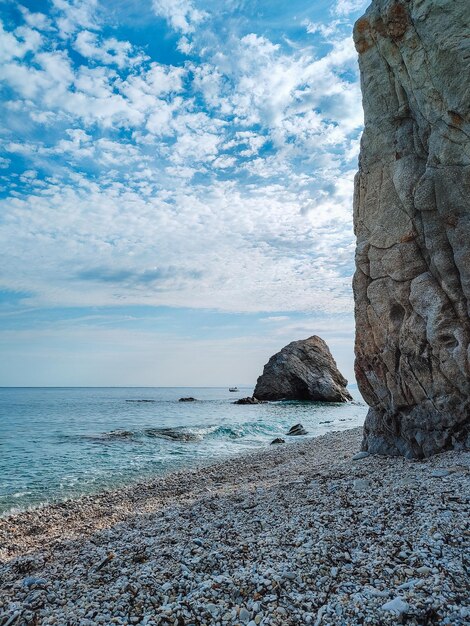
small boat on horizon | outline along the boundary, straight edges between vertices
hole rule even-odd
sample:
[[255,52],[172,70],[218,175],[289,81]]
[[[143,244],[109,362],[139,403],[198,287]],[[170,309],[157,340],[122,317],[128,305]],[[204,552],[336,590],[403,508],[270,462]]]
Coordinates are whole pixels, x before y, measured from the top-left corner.
[[239,391],[238,387],[234,386],[236,387],[231,387],[229,388],[229,392],[237,392]]

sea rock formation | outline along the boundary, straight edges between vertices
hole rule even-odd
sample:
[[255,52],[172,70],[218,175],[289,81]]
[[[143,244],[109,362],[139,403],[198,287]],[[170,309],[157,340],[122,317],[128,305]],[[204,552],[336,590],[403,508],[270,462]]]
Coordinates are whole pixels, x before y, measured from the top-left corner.
[[270,358],[257,382],[253,396],[261,400],[304,400],[334,402],[344,402],[352,399],[346,388],[347,381],[339,371],[326,343],[319,336],[313,336],[307,339],[292,342]]
[[355,187],[354,217],[357,246],[354,284],[356,327],[356,374],[361,393],[371,407],[365,423],[363,449],[375,453],[421,457],[457,446],[469,446],[470,392],[469,360],[470,340],[469,302],[470,298],[470,16],[468,0],[374,0],[366,13],[355,25],[354,37],[360,65],[365,123]]

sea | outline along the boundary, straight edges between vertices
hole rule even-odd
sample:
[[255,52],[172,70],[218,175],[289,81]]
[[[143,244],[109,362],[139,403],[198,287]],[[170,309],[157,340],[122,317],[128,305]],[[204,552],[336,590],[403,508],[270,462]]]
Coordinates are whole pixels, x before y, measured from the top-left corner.
[[[300,437],[285,437],[285,433],[295,424],[301,423],[308,432],[307,437],[316,437],[327,432],[349,429],[363,424],[367,409],[356,387],[350,386],[353,402],[342,404],[283,401],[251,405],[235,405],[235,400],[252,394],[253,388],[241,388],[235,393],[223,388],[0,388],[0,512],[2,516],[42,505],[152,479],[171,471],[209,463],[238,453],[265,449],[275,437],[283,437],[288,445]],[[194,402],[180,402],[181,397],[194,397]]]

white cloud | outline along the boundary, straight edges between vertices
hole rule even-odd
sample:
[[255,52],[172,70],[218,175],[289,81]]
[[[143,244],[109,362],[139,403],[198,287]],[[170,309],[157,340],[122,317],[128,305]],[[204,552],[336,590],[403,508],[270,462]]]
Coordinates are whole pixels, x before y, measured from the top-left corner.
[[58,16],[56,22],[61,37],[67,39],[75,33],[83,28],[88,29],[95,29],[98,25],[96,14],[98,6],[98,0],[52,0],[53,5],[58,12]]
[[196,161],[201,161],[206,162],[214,160],[218,152],[218,147],[221,140],[216,134],[205,132],[187,132],[178,135],[175,143],[171,150],[170,159],[173,163],[181,165],[188,162]]
[[153,0],[152,4],[155,14],[165,19],[174,30],[179,31],[184,34],[192,33],[198,25],[206,19],[207,13],[196,8],[191,0]]
[[326,24],[321,22],[313,22],[306,20],[302,23],[305,25],[306,29],[309,34],[319,34],[327,41],[333,40],[337,37],[338,33],[338,28],[342,23],[338,20],[333,20]]
[[[341,265],[329,258],[330,247],[341,248],[351,243],[351,233],[346,234],[339,226],[330,228],[325,249],[318,245],[318,238],[326,238],[321,224],[304,219],[303,213],[309,206],[308,197],[276,185],[259,186],[250,194],[242,194],[232,182],[214,184],[211,189],[201,185],[159,191],[159,181],[140,182],[131,178],[124,184],[110,182],[98,184],[76,175],[75,180],[67,185],[62,181],[51,181],[44,189],[1,202],[2,211],[10,217],[2,231],[1,244],[8,262],[4,268],[6,275],[15,276],[15,288],[40,294],[33,299],[36,304],[78,305],[85,298],[89,305],[149,303],[156,305],[209,307],[240,311],[310,310],[314,301],[316,310],[342,311],[350,309],[349,277],[342,276]],[[147,192],[142,194],[140,184]]]
[[29,181],[34,180],[37,176],[37,171],[33,170],[25,170],[22,174],[20,178],[29,182]]
[[217,168],[224,169],[232,167],[237,163],[237,159],[234,157],[223,155],[213,160],[215,161],[212,162],[212,166]]
[[[316,57],[310,40],[290,48],[258,33],[215,32],[208,16],[189,1],[154,1],[154,8],[181,37],[177,46],[192,59],[178,67],[149,60],[129,41],[104,36],[99,29],[97,2],[54,0],[56,22],[61,29],[62,43],[44,21],[25,12],[25,19],[43,29],[40,34],[29,26],[8,34],[0,76],[15,93],[15,101],[6,107],[10,115],[23,115],[28,125],[48,124],[43,140],[18,140],[7,129],[0,142],[12,159],[19,154],[38,175],[15,178],[12,196],[0,202],[5,221],[0,230],[0,243],[7,252],[6,283],[33,293],[36,304],[143,304],[206,307],[240,311],[349,311],[351,307],[350,281],[353,237],[351,226],[352,180],[362,116],[356,73],[356,54],[350,37],[344,35],[344,20],[321,28],[310,24],[306,27],[328,39],[327,52]],[[88,60],[77,62],[72,47]]]
[[19,27],[13,32],[9,32],[5,31],[2,21],[0,19],[0,64],[13,59],[21,59],[29,52],[37,50],[40,46],[42,38],[38,32],[28,27]]
[[365,10],[370,3],[370,0],[337,0],[337,1],[333,9],[334,13],[341,16],[346,16],[356,11]]
[[116,65],[120,68],[141,63],[144,59],[143,55],[135,53],[131,44],[127,41],[120,41],[114,38],[100,39],[96,34],[86,30],[82,30],[77,35],[74,44],[74,48],[83,56],[89,59],[97,61],[107,65]]
[[261,322],[276,323],[283,323],[290,319],[290,317],[288,316],[283,315],[279,316],[270,316],[263,318],[260,319]]
[[21,12],[26,23],[32,28],[39,30],[52,30],[53,28],[51,20],[47,16],[42,13],[29,11],[26,7],[20,5],[19,8]]
[[193,49],[193,45],[188,38],[188,37],[184,36],[179,39],[177,47],[180,52],[187,55],[191,53]]

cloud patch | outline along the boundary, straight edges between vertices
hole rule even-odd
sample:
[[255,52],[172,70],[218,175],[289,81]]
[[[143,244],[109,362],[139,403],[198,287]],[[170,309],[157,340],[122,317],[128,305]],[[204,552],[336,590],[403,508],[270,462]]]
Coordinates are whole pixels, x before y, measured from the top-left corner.
[[106,283],[126,285],[130,287],[137,285],[148,285],[163,286],[166,284],[168,288],[175,288],[175,283],[183,279],[199,280],[204,275],[202,271],[187,270],[175,267],[157,268],[146,269],[142,271],[124,268],[108,267],[94,267],[81,270],[76,274],[76,278],[82,281],[101,282]]
[[209,308],[226,311],[309,312],[337,313],[350,311],[353,237],[351,222],[352,189],[362,117],[355,52],[349,32],[357,3],[340,0],[327,16],[312,12],[297,21],[295,5],[286,15],[285,33],[268,26],[277,22],[273,14],[262,30],[248,8],[233,2],[217,13],[196,0],[154,0],[146,18],[156,34],[166,24],[160,43],[175,48],[166,57],[138,36],[139,28],[120,29],[107,4],[92,0],[53,0],[49,11],[42,13],[19,9],[17,24],[5,18],[0,23],[0,71],[4,115],[0,125],[0,170],[2,223],[0,242],[8,260],[3,264],[0,286],[32,293],[31,302],[38,306],[106,306],[124,303]]

